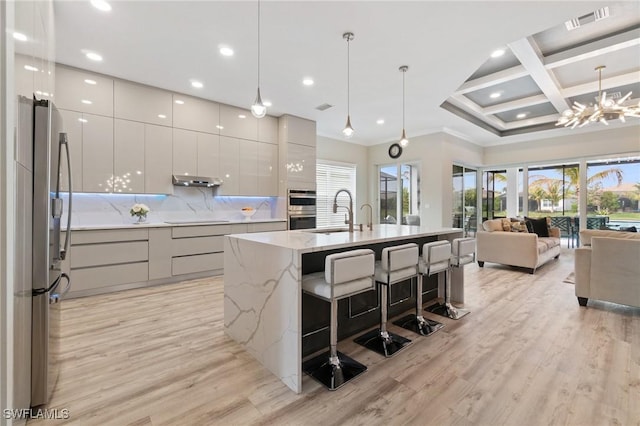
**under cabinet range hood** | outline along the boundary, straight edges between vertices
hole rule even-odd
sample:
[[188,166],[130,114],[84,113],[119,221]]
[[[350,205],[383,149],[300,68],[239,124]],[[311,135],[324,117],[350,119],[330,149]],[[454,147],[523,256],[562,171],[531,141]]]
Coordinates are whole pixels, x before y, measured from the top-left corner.
[[178,186],[210,187],[214,187],[218,186],[222,184],[222,180],[218,178],[207,177],[186,175],[173,175],[173,185]]

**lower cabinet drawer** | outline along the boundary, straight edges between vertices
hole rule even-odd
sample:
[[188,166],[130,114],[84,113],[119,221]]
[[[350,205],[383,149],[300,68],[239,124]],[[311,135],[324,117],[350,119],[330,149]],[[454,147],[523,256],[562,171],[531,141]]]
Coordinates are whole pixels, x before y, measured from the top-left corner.
[[286,230],[287,226],[286,222],[268,222],[264,223],[252,223],[248,224],[248,233],[258,232],[281,231]]
[[223,253],[212,253],[208,254],[205,254],[189,256],[177,257],[172,258],[172,276],[221,269],[222,269],[224,264],[224,257]]
[[223,251],[224,247],[224,243],[223,236],[209,236],[207,237],[200,237],[173,239],[172,242],[172,256],[178,256],[193,255],[203,253],[209,253]]
[[135,242],[125,242],[96,244],[78,245],[71,247],[70,260],[72,270],[75,268],[86,267],[108,265],[146,261],[148,260],[148,241],[137,241]]
[[70,291],[71,293],[83,290],[88,290],[130,283],[143,282],[148,280],[148,262],[138,262],[140,263],[120,264],[122,265],[96,267],[71,270],[71,286]]

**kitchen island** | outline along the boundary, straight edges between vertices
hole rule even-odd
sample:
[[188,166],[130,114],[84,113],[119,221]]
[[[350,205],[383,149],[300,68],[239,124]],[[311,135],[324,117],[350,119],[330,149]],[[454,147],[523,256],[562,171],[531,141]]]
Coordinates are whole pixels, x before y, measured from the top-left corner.
[[[400,225],[375,225],[372,230],[349,232],[342,230],[333,232],[312,230],[267,232],[224,236],[224,332],[237,342],[296,393],[301,393],[302,374],[303,338],[305,327],[303,316],[303,297],[301,283],[303,274],[321,271],[324,267],[324,257],[329,254],[359,248],[372,248],[378,258],[383,247],[413,242],[421,245],[426,242],[438,240],[451,240],[463,236],[460,228],[435,228]],[[464,303],[463,272],[455,269],[452,274],[452,300]],[[375,309],[368,309],[369,318],[378,318]],[[375,324],[363,322],[362,326],[372,328]],[[362,322],[364,316],[353,320]]]

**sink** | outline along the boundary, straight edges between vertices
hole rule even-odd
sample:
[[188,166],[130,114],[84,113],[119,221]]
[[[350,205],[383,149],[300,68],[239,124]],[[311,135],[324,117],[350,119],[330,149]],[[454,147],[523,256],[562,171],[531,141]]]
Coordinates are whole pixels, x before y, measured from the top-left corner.
[[182,220],[165,221],[165,223],[170,224],[212,224],[223,223],[227,223],[230,221],[224,220],[217,220],[195,219],[184,219]]
[[315,229],[303,230],[303,232],[313,233],[318,234],[322,234],[329,235],[335,233],[339,233],[348,232],[348,228],[326,228],[322,229]]

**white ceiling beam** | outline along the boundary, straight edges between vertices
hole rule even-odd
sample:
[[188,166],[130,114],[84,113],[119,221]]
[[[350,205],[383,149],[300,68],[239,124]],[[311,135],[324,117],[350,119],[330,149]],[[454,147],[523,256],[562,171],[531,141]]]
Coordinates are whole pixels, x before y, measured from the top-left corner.
[[[602,89],[607,90],[611,88],[637,83],[640,79],[640,72],[632,72],[625,74],[608,78],[602,80]],[[598,86],[597,75],[594,71],[594,81],[563,89],[562,93],[565,98],[568,98],[584,94],[598,91]]]
[[538,117],[510,122],[505,123],[506,130],[509,130],[536,125],[544,124],[557,121],[561,114],[554,113],[556,114],[552,114]]
[[470,113],[481,120],[500,130],[505,130],[505,123],[497,117],[493,116],[489,116],[485,114],[483,108],[482,108],[465,96],[455,94],[447,100],[454,105]]
[[466,82],[454,93],[457,94],[464,94],[496,85],[528,75],[527,70],[521,65],[517,65],[517,66]]
[[523,108],[544,103],[548,102],[548,98],[542,94],[507,102],[498,104],[488,107],[483,108],[484,114],[495,114],[516,109]]
[[561,86],[551,71],[546,69],[543,62],[543,57],[537,45],[531,36],[519,40],[508,45],[511,50],[533,79],[555,108],[560,112],[570,108],[560,90]]
[[554,54],[549,56],[544,59],[546,69],[552,69],[580,61],[600,56],[620,50],[640,45],[640,28],[639,28],[599,40]]

